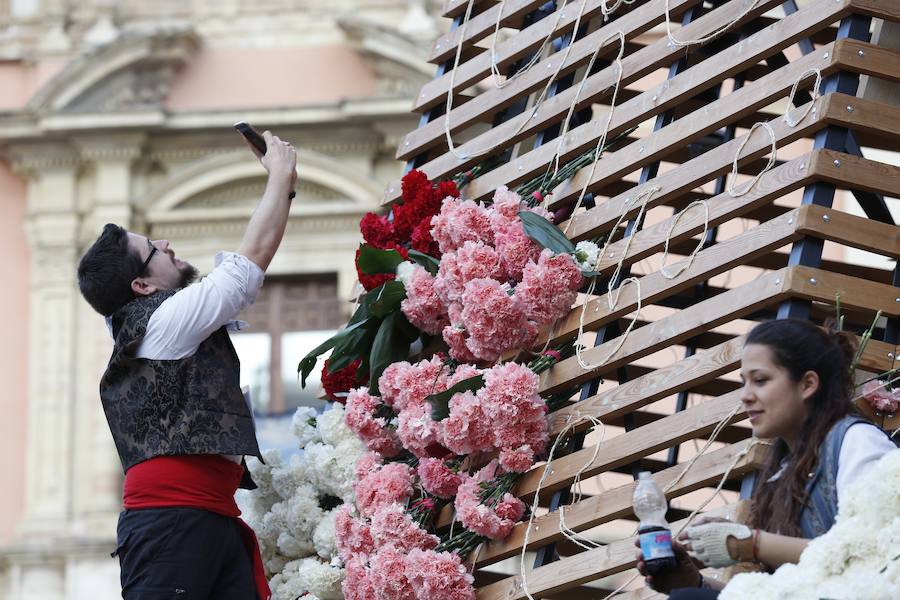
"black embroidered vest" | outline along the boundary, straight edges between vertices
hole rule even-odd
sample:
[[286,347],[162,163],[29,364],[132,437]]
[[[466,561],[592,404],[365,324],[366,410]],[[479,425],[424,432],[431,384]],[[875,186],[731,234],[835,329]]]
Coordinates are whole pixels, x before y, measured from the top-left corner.
[[[113,352],[100,384],[101,402],[124,469],[156,456],[202,454],[251,455],[261,458],[251,414],[239,386],[239,360],[224,326],[210,335],[192,356],[177,360],[154,360],[134,357],[145,332],[150,317],[163,301],[176,292],[172,290],[135,299],[114,313],[112,321],[114,340]],[[247,469],[240,487],[255,488]]]

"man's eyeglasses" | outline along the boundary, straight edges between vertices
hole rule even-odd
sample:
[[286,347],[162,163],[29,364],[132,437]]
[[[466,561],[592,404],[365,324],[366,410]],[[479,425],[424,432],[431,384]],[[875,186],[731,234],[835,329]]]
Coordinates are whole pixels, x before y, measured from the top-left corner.
[[149,255],[143,263],[140,271],[139,272],[139,276],[143,275],[147,269],[150,262],[154,255],[159,249],[148,239],[148,243],[151,249]]

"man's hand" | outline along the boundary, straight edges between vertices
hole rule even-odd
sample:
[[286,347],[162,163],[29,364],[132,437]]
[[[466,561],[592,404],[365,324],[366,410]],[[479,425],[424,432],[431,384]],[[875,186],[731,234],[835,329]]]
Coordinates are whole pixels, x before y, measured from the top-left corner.
[[267,151],[265,155],[261,155],[253,149],[259,157],[261,163],[268,172],[270,177],[289,177],[289,189],[294,189],[297,180],[296,165],[297,156],[296,151],[290,143],[282,140],[267,130],[262,134],[267,146]]
[[638,548],[636,554],[638,571],[644,576],[646,584],[656,591],[668,594],[674,589],[686,587],[696,587],[700,580],[699,569],[689,556],[681,544],[673,539],[673,549],[676,560],[676,566],[672,569],[657,574],[652,576],[647,573],[646,566],[640,548],[639,539],[635,538],[635,544]]

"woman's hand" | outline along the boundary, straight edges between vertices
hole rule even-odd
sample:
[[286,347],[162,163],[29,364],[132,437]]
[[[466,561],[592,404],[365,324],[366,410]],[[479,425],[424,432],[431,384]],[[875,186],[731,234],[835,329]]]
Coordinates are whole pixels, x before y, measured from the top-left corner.
[[745,525],[722,519],[705,519],[704,521],[686,528],[677,538],[691,556],[709,567],[719,568],[729,566],[737,562],[753,560],[753,535],[751,530]]
[[688,554],[683,546],[673,539],[673,549],[676,561],[675,567],[652,576],[648,574],[640,547],[639,539],[635,539],[637,564],[637,569],[645,579],[646,584],[656,591],[668,594],[674,589],[685,587],[696,587],[700,581],[700,575],[698,567]]

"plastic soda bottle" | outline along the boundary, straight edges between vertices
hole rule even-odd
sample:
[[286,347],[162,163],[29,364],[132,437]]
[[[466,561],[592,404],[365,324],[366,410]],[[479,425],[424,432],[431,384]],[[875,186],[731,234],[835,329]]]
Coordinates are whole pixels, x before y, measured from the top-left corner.
[[633,501],[635,515],[641,520],[638,531],[640,547],[648,574],[652,575],[675,567],[676,561],[672,545],[671,532],[665,519],[667,507],[666,499],[648,471],[639,472],[638,483],[634,490]]

